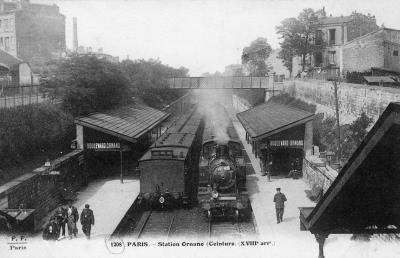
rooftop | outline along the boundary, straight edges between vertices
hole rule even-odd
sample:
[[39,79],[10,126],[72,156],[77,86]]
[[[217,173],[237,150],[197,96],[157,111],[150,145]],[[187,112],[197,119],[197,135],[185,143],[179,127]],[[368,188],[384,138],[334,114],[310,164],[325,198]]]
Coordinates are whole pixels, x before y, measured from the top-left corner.
[[306,229],[312,232],[343,233],[381,233],[400,232],[400,193],[398,187],[400,183],[400,162],[398,158],[400,151],[400,103],[391,103],[386,109],[360,145],[339,173],[335,180],[319,202],[315,208],[301,208],[301,222]]
[[311,120],[314,118],[314,114],[310,113],[306,111],[289,106],[272,102],[267,102],[246,111],[236,114],[239,120],[249,135],[253,138],[263,138],[268,136],[288,129]]
[[352,17],[350,16],[340,16],[336,17],[329,17],[321,18],[319,19],[320,23],[324,25],[333,24],[339,24],[348,22],[352,20]]
[[121,138],[130,142],[135,142],[142,136],[167,118],[169,114],[159,110],[140,104],[133,104],[125,106],[119,108],[91,114],[87,116],[80,117],[75,120],[75,123],[87,127]]

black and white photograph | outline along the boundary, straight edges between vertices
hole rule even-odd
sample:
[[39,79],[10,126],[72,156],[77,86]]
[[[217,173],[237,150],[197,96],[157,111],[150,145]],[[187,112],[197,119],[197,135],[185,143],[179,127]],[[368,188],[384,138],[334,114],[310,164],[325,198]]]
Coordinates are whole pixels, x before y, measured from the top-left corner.
[[66,258],[77,257],[253,258],[400,258],[400,55],[400,2],[395,0],[42,0],[0,0],[0,257]]

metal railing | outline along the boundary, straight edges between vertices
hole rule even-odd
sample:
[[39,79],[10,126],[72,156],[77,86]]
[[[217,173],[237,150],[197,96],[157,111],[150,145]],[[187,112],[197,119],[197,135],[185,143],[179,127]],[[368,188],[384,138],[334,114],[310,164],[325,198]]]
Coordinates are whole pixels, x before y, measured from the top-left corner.
[[45,91],[43,89],[40,85],[31,85],[17,86],[13,86],[9,84],[0,84],[0,108],[9,108],[18,106],[25,105],[40,103],[50,100],[49,94]]
[[264,88],[270,88],[269,77],[260,77],[244,76],[240,76],[222,77],[216,76],[214,77],[176,77],[167,79],[168,84],[168,88],[177,89],[235,89],[235,88],[239,89]]

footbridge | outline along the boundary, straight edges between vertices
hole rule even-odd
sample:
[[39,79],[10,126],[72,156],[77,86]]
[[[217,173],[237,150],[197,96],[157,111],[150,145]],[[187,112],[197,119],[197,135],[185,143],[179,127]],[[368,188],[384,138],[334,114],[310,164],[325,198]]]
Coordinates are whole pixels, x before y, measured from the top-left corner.
[[282,83],[277,82],[275,76],[256,77],[250,76],[229,76],[225,77],[219,76],[213,77],[175,77],[167,79],[168,85],[167,87],[173,89],[253,89],[278,90],[282,89]]

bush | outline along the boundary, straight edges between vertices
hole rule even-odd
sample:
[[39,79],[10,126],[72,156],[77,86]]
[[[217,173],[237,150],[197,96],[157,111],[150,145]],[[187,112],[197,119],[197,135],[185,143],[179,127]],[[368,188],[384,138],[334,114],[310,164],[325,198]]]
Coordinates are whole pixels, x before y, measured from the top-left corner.
[[21,106],[11,109],[0,109],[0,141],[0,168],[5,168],[21,164],[34,158],[37,154],[56,149],[60,150],[68,147],[73,137],[73,118],[67,113],[59,109],[57,106],[48,104],[36,104],[34,105]]

